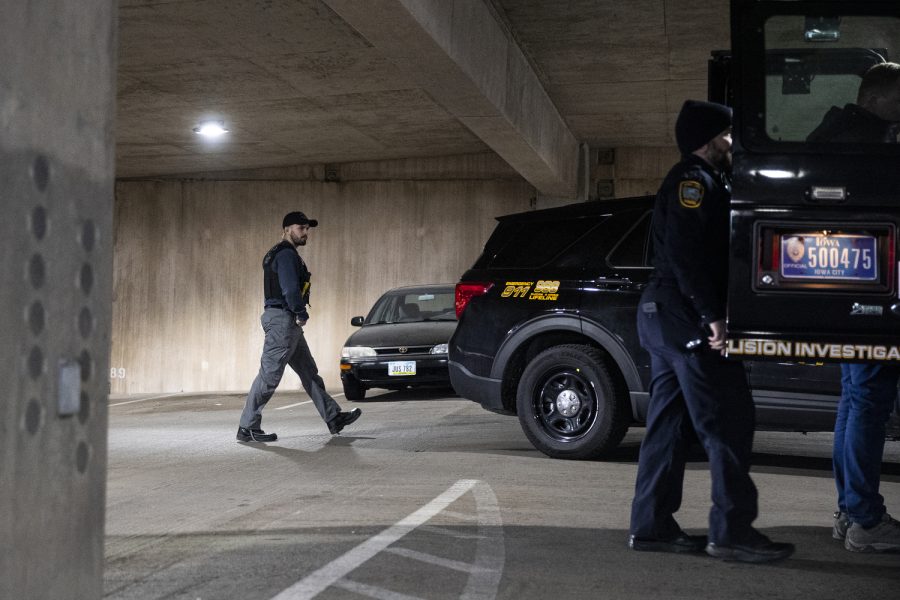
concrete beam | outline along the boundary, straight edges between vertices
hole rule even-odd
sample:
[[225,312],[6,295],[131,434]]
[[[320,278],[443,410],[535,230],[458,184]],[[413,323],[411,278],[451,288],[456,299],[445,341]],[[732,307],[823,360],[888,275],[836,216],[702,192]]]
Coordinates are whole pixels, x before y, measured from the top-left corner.
[[373,0],[366,2],[351,0],[323,0],[327,5],[359,32],[362,37],[383,53],[440,104],[505,160],[544,195],[574,198],[577,192],[578,143],[547,94],[521,50],[483,0]]

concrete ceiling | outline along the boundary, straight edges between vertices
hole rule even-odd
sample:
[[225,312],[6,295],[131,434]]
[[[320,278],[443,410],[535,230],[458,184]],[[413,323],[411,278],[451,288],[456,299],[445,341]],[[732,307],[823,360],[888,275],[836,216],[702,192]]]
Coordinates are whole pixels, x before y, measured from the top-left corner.
[[[670,146],[673,118],[684,98],[706,95],[706,61],[711,50],[729,47],[728,0],[459,0],[120,0],[117,136],[117,176],[123,178],[320,163],[330,163],[496,151],[539,188],[566,194],[573,177],[567,152],[582,141],[598,147]],[[216,143],[205,142],[191,130],[204,117],[224,120],[231,133]],[[497,90],[496,79],[506,79],[505,88]]]

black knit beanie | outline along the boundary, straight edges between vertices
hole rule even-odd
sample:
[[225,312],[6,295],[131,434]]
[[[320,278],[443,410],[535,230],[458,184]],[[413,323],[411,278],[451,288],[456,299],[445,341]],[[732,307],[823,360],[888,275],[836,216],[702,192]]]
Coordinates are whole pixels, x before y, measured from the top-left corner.
[[705,101],[687,100],[683,105],[676,121],[675,130],[676,141],[679,149],[683,155],[688,155],[704,145],[730,127],[732,122],[732,109],[724,105]]

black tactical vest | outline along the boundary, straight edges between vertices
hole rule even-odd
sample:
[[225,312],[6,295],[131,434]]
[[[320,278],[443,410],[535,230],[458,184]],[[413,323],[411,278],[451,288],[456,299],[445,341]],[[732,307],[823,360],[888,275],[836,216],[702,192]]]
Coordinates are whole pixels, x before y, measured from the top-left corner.
[[[264,296],[267,301],[272,299],[282,301],[284,300],[277,273],[273,268],[272,263],[276,255],[281,251],[290,249],[296,253],[296,249],[287,241],[282,241],[270,249],[264,257],[262,265],[264,272]],[[304,306],[309,305],[310,287],[311,274],[298,254],[298,270],[297,274],[300,287],[301,300]]]

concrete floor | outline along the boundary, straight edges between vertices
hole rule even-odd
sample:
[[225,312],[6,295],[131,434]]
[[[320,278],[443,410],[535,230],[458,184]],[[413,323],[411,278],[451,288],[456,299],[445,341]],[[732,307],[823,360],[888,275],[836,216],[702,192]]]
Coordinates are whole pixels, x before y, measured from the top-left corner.
[[[263,428],[279,433],[279,441],[268,445],[243,445],[233,439],[244,396],[233,394],[113,397],[111,401],[105,593],[109,599],[258,600],[298,598],[467,599],[786,598],[897,598],[900,581],[900,555],[860,555],[847,552],[829,536],[834,497],[830,460],[830,434],[757,433],[753,472],[761,494],[758,527],[772,537],[797,544],[796,556],[780,564],[763,566],[724,563],[706,557],[636,553],[626,549],[628,517],[641,429],[632,430],[613,459],[601,462],[552,461],[529,446],[515,419],[487,413],[471,402],[433,392],[388,393],[353,405],[338,396],[344,407],[362,406],[363,418],[338,437],[331,437],[303,392],[279,392],[266,409]],[[691,532],[705,529],[710,478],[700,457],[689,465],[680,524]],[[882,489],[888,506],[900,515],[900,441],[887,443]]]

